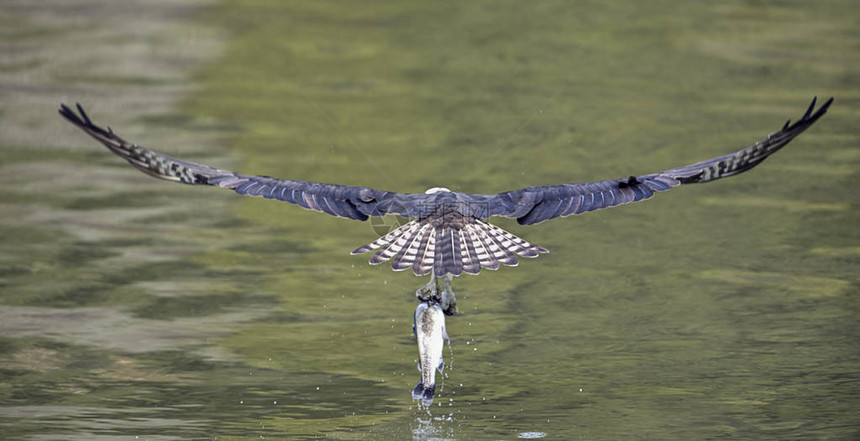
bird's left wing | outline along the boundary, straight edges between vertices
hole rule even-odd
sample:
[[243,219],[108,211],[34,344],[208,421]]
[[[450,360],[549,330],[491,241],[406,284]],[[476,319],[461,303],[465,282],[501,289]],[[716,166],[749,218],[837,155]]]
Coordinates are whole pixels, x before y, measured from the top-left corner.
[[533,225],[557,217],[563,217],[648,199],[656,192],[662,192],[683,184],[707,182],[741,173],[754,167],[784,146],[814,123],[825,114],[834,99],[830,98],[816,111],[814,98],[805,114],[792,125],[789,120],[782,129],[751,145],[735,152],[705,161],[652,174],[611,180],[526,188],[492,195],[469,195],[472,204],[483,209],[484,217],[497,216],[516,218],[520,225]]
[[288,202],[308,209],[326,213],[333,216],[365,221],[370,216],[380,216],[386,214],[399,214],[409,217],[413,199],[421,199],[422,194],[400,194],[370,188],[281,179],[263,176],[244,175],[171,157],[129,142],[115,134],[109,127],[105,129],[93,124],[81,106],[77,105],[78,115],[66,105],[62,105],[58,112],[69,121],[100,142],[113,152],[143,172],[158,178],[187,184],[216,186],[231,189],[242,195],[256,196]]

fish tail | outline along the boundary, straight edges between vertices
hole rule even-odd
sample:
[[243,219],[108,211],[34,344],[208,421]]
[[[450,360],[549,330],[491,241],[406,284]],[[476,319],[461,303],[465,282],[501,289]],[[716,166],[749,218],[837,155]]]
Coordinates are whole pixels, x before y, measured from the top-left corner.
[[435,383],[429,386],[425,386],[423,382],[419,382],[415,387],[412,392],[412,396],[413,400],[422,400],[425,406],[429,406],[432,404],[435,394]]

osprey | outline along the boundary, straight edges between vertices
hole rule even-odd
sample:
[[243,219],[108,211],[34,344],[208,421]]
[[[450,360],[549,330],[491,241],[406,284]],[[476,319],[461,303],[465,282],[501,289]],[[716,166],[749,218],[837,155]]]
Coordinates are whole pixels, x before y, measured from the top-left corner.
[[351,252],[357,254],[375,251],[369,262],[375,265],[390,260],[395,271],[411,269],[418,276],[431,275],[430,282],[415,293],[422,300],[441,298],[436,278],[440,276],[445,284],[441,299],[447,313],[457,311],[451,284],[452,277],[463,273],[478,274],[482,268],[496,270],[502,265],[517,266],[517,256],[532,258],[549,251],[486,222],[488,218],[496,216],[515,218],[520,225],[534,225],[553,218],[574,215],[648,199],[655,194],[684,184],[703,183],[738,174],[753,168],[808,128],[824,115],[833,101],[832,97],[815,111],[815,98],[803,116],[792,125],[790,119],[780,130],[749,146],[732,153],[697,163],[656,173],[592,182],[530,187],[494,194],[475,194],[455,192],[442,187],[431,188],[424,193],[397,193],[365,187],[320,183],[241,174],[174,158],[126,141],[112,131],[93,124],[81,106],[77,105],[78,114],[64,104],[58,109],[61,115],[138,169],[154,177],[194,185],[209,185],[231,189],[240,194],[280,200],[334,216],[363,221],[371,217],[392,214],[411,219],[408,223]]

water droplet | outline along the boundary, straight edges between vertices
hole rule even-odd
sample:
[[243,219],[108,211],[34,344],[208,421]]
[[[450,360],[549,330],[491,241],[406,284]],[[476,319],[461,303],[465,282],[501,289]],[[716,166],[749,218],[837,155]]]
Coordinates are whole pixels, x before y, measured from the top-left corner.
[[275,405],[277,405],[277,400],[274,400],[273,403]]

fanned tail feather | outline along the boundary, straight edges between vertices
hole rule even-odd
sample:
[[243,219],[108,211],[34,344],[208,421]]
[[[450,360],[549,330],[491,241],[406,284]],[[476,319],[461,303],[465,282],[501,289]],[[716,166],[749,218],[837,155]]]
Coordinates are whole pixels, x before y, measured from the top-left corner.
[[353,255],[365,253],[379,248],[392,242],[394,239],[402,234],[404,230],[411,228],[416,221],[413,221],[402,226],[375,240],[352,251],[351,254]]
[[460,246],[460,230],[452,228],[441,227],[443,228],[437,228],[437,237],[439,238],[436,243],[434,267],[434,271],[436,275],[450,274],[457,275],[461,274],[463,269],[463,265]]
[[394,258],[392,261],[392,268],[396,271],[402,271],[413,267],[417,259],[419,247],[422,242],[424,242],[429,230],[432,228],[429,224],[424,224],[412,235],[407,244]]
[[418,255],[413,267],[413,272],[415,275],[422,276],[430,274],[434,264],[436,254],[435,249],[437,229],[430,227],[418,247]]
[[483,241],[481,232],[479,230],[475,225],[469,225],[465,228],[469,235],[470,242],[474,248],[481,267],[492,270],[497,270],[500,266],[499,262],[492,254],[488,245]]
[[549,253],[545,248],[535,245],[491,224],[478,221],[478,224],[490,234],[494,238],[501,248],[509,250],[523,257],[533,258],[538,256],[541,253]]
[[518,261],[515,255],[508,250],[502,247],[500,243],[495,239],[488,229],[480,229],[479,233],[483,242],[493,255],[493,258],[501,264],[508,266],[518,266]]
[[478,274],[481,268],[481,264],[471,237],[471,225],[467,225],[459,234],[460,244],[461,259],[463,263],[463,271],[469,274]]
[[390,241],[379,249],[370,259],[370,264],[378,264],[388,260],[407,248],[412,238],[421,225],[416,220],[408,223],[404,226],[395,230],[398,234],[393,237]]
[[472,223],[464,225],[462,229],[447,227],[435,227],[427,221],[412,221],[370,243],[356,249],[351,254],[358,254],[377,250],[369,260],[372,265],[391,260],[395,272],[411,268],[416,275],[423,276],[432,272],[439,276],[447,274],[459,275],[464,272],[468,274],[477,274],[483,269],[497,270],[502,264],[515,267],[518,263],[518,256],[532,258],[548,251],[544,248],[533,244],[489,223],[474,218]]

